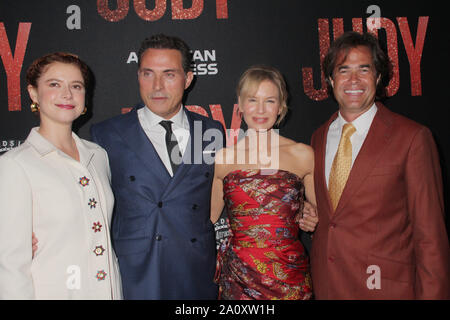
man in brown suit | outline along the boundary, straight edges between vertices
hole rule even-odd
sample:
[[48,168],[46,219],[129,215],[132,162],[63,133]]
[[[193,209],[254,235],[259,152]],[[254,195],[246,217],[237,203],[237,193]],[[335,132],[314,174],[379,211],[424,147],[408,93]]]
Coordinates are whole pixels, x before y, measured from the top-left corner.
[[429,129],[413,121],[390,111],[374,99],[381,97],[389,65],[385,53],[380,49],[377,39],[368,33],[348,32],[333,42],[324,61],[324,71],[339,109],[332,117],[313,134],[312,145],[315,151],[315,190],[320,221],[314,235],[311,252],[311,265],[314,291],[317,299],[450,299],[449,263],[449,243],[445,228],[441,171],[436,147]]

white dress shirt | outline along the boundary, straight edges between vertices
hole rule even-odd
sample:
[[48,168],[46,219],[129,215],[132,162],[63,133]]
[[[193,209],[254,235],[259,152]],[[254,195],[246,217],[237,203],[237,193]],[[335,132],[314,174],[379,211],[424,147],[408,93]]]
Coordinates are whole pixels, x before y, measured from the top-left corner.
[[172,121],[172,130],[177,139],[181,155],[184,155],[190,134],[190,126],[186,115],[182,106],[179,111],[179,112],[170,119],[165,119],[152,112],[149,108],[145,106],[137,111],[139,122],[145,133],[151,142],[170,175],[173,176],[173,174],[165,140],[166,131],[159,123],[164,120],[168,120]]
[[[330,125],[327,136],[325,163],[325,173],[327,186],[328,188],[329,178],[333,161],[337,151],[341,136],[343,126],[348,122],[343,118],[339,112],[337,117]],[[356,129],[355,133],[351,136],[350,140],[352,144],[352,166],[364,142],[372,122],[377,111],[377,108],[374,102],[371,108],[362,114],[356,119],[352,123]]]

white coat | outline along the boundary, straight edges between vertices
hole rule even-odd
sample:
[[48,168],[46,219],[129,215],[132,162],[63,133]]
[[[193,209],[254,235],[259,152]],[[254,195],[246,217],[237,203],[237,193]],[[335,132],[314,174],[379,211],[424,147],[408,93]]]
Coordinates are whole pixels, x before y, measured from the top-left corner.
[[[109,230],[114,200],[110,185],[110,171],[106,152],[96,144],[84,140],[73,134],[80,156],[79,162],[70,157],[58,149],[38,133],[38,128],[33,128],[23,144],[0,157],[0,299],[122,299],[120,276],[118,270],[117,259],[111,245]],[[32,231],[38,239],[38,249],[32,259]]]

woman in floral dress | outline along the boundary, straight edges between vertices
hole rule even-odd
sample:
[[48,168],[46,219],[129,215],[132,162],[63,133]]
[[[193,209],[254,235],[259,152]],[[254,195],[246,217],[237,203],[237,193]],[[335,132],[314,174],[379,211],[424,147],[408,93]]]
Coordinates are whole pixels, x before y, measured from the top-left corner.
[[211,220],[215,223],[226,205],[232,235],[219,248],[215,281],[219,284],[219,295],[221,299],[285,299],[294,300],[311,298],[312,294],[308,257],[298,236],[300,227],[305,231],[313,231],[318,221],[316,214],[302,216],[305,197],[308,202],[315,206],[313,179],[314,154],[311,147],[280,136],[274,126],[280,123],[287,111],[287,96],[286,85],[280,72],[274,68],[263,66],[250,67],[242,76],[237,89],[239,110],[248,127],[247,135],[233,146],[221,150],[216,154],[215,175],[213,182]]

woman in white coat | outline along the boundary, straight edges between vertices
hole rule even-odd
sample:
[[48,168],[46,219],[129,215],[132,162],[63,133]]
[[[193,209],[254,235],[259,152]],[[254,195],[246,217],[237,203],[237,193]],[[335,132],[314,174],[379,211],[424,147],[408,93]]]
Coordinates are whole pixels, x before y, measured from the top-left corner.
[[[23,144],[0,157],[0,299],[121,299],[121,285],[116,256],[111,246],[109,228],[114,200],[110,185],[110,171],[106,152],[98,145],[79,138],[72,130],[72,122],[86,112],[85,96],[89,78],[88,66],[76,56],[66,53],[53,53],[40,58],[33,62],[27,71],[28,92],[32,101],[31,109],[39,114],[40,126],[32,129],[27,139]],[[33,257],[31,240],[33,231],[39,241],[38,248]]]

